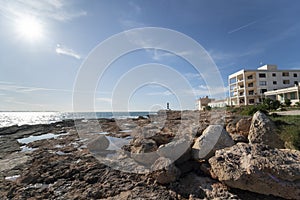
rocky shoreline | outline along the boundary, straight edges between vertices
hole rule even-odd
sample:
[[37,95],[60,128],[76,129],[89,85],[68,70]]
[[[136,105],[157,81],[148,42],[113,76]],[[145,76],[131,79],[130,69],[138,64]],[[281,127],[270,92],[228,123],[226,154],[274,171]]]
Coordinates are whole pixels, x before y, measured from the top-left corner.
[[262,113],[258,112],[251,118],[239,117],[224,111],[208,112],[191,112],[164,111],[148,118],[128,119],[69,120],[45,125],[29,125],[5,127],[0,129],[0,193],[1,199],[300,199],[300,155],[299,151],[288,149],[283,149],[283,144],[276,134],[274,124]]

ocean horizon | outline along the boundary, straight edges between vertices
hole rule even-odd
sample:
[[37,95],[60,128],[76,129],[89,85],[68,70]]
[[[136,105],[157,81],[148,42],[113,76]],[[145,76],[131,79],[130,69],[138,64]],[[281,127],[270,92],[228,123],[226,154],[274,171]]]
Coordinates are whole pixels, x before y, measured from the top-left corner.
[[74,119],[97,119],[104,118],[108,119],[115,118],[136,118],[140,116],[145,117],[150,114],[155,114],[158,112],[143,111],[139,111],[117,112],[67,112],[45,111],[0,111],[0,127],[6,127],[16,125],[20,126],[25,124],[29,125],[42,124],[46,124],[58,122],[63,120]]

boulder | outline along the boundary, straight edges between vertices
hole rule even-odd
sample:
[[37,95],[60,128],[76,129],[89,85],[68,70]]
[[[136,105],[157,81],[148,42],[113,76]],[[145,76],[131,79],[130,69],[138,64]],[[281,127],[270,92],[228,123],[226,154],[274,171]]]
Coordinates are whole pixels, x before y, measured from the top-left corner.
[[236,132],[236,124],[232,122],[229,122],[226,127],[226,131],[231,134],[235,134]]
[[180,138],[182,139],[175,139],[171,142],[170,143],[159,146],[157,152],[160,157],[163,157],[171,159],[173,161],[178,161],[178,163],[182,163],[190,159],[191,158],[190,154],[191,148],[190,149],[191,142],[189,139],[185,138]]
[[248,143],[249,142],[246,136],[238,134],[231,134],[231,136],[233,140],[235,143],[242,142]]
[[198,138],[196,140],[192,148],[192,154],[194,159],[207,159],[213,156],[216,150],[225,148],[234,145],[234,142],[231,137],[223,128],[223,126],[219,125],[210,125],[204,130],[202,135]]
[[236,129],[237,133],[242,134],[240,135],[248,136],[249,131],[251,123],[252,118],[243,118],[239,120],[236,125]]
[[109,141],[106,137],[107,136],[101,135],[100,135],[91,141],[87,143],[87,148],[92,152],[97,152],[105,150],[109,147],[110,142]]
[[284,144],[279,137],[277,133],[275,124],[263,113],[259,111],[257,111],[253,116],[249,132],[248,139],[250,143],[260,143],[268,145],[271,147],[276,148],[283,148]]
[[131,148],[131,157],[136,161],[142,164],[147,165],[150,167],[155,161],[159,156],[158,156],[156,152],[157,148],[157,145],[155,141],[151,139],[143,139],[137,138],[132,142],[133,146]]
[[275,149],[263,144],[255,144],[239,143],[229,148],[216,151],[215,156],[209,159],[212,170],[219,180],[223,182],[230,187],[254,192],[266,195],[273,195],[288,199],[299,199],[300,193],[300,152],[295,150],[283,150]]
[[155,179],[158,183],[163,184],[168,184],[177,180],[179,177],[181,173],[179,169],[174,165],[170,159],[162,157],[159,157],[155,162],[151,167],[151,168],[154,172],[151,173],[151,177]]

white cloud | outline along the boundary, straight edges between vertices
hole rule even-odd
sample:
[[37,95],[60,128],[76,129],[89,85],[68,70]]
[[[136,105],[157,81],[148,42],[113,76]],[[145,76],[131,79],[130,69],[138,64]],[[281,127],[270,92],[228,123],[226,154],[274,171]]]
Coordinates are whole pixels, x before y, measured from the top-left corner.
[[75,58],[77,59],[81,59],[81,56],[73,50],[64,46],[63,46],[59,44],[58,43],[55,50],[57,54],[70,56]]
[[147,93],[147,95],[152,96],[166,96],[175,95],[169,91],[164,91],[162,92],[151,92]]
[[112,99],[110,98],[100,97],[95,99],[98,101],[103,102],[112,103]]
[[[154,49],[153,52],[152,60],[153,59],[157,61],[159,61],[163,59],[174,57],[180,56],[178,57],[183,57],[187,55],[193,54],[192,52],[186,51],[179,52],[176,54],[175,54],[168,52],[160,50]],[[151,52],[152,52],[152,51],[148,51]]]
[[32,15],[30,16],[49,18],[60,21],[68,21],[73,19],[79,17],[87,15],[87,12],[82,10],[76,10],[72,8],[71,4],[65,2],[60,0],[42,0],[44,1],[37,0],[25,0],[27,1],[19,0],[10,1],[12,0],[4,0],[0,2],[0,8],[1,14],[10,19],[18,17],[21,17],[25,15]]
[[192,80],[197,79],[198,80],[202,80],[202,78],[201,74],[197,73],[187,73],[183,74],[184,76],[185,77],[189,80]]

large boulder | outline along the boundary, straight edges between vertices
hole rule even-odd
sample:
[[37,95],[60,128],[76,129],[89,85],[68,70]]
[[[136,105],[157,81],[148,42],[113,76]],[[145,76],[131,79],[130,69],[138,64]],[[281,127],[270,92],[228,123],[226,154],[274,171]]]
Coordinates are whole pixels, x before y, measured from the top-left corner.
[[239,120],[236,125],[236,129],[237,133],[242,134],[240,135],[248,136],[248,134],[250,129],[251,123],[251,119],[253,118],[243,118]]
[[233,188],[237,188],[267,195],[272,195],[282,197],[288,199],[299,199],[300,195],[300,152],[295,150],[283,150],[275,149],[263,144],[255,144],[239,143],[229,148],[216,151],[215,156],[209,159],[210,164],[213,172],[220,181]]
[[181,138],[179,139],[175,139],[171,142],[167,144],[161,145],[159,147],[157,151],[158,155],[161,157],[163,157],[171,159],[173,161],[177,161],[178,164],[182,163],[190,159],[191,158],[190,153],[191,149],[190,147],[191,143],[190,139],[186,138]]
[[263,113],[259,111],[257,111],[253,116],[249,132],[248,139],[250,143],[260,143],[268,145],[271,147],[276,148],[282,148],[284,147],[284,143],[282,141],[279,137],[276,130],[277,130],[275,124]]
[[213,156],[216,150],[225,148],[234,145],[234,142],[231,137],[223,128],[223,126],[219,125],[210,125],[204,130],[202,135],[198,138],[196,140],[192,148],[192,154],[194,159],[207,159]]

